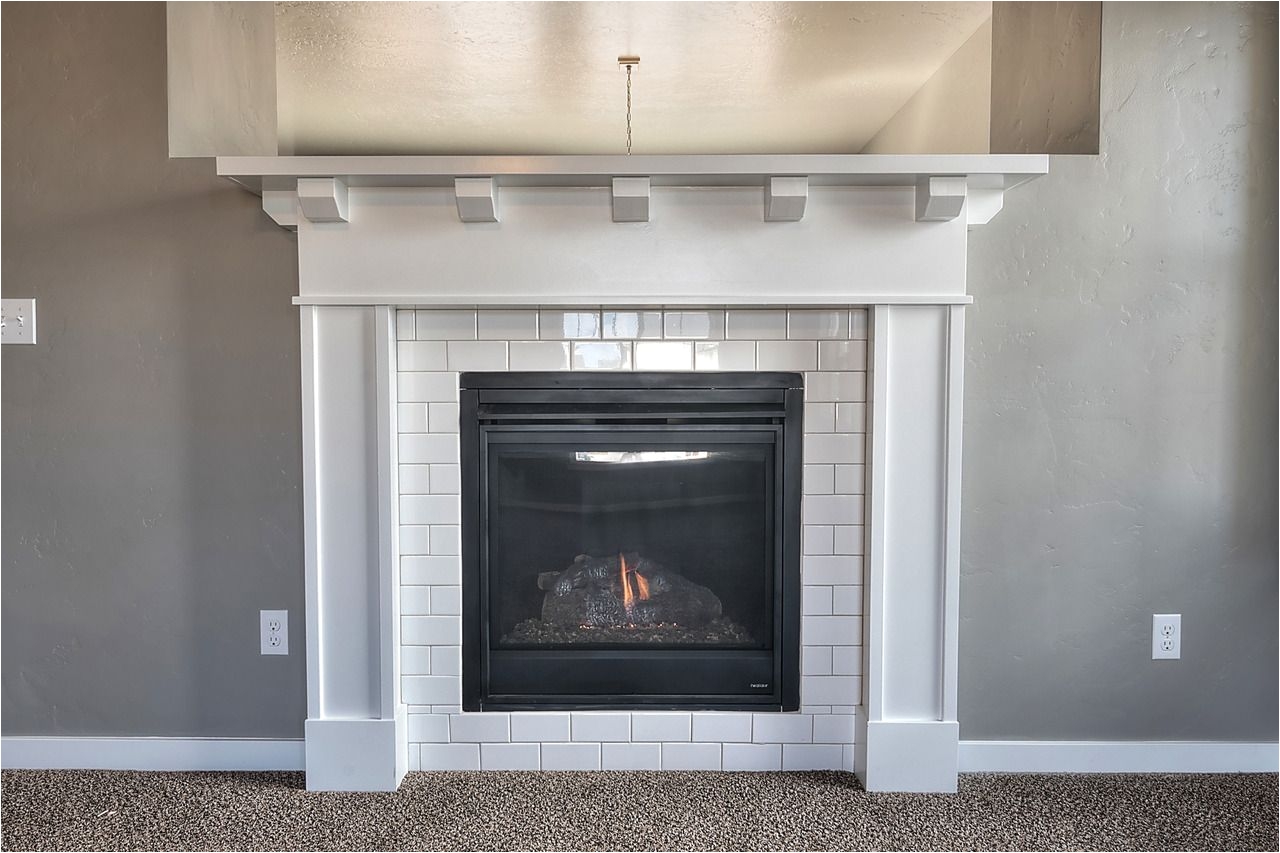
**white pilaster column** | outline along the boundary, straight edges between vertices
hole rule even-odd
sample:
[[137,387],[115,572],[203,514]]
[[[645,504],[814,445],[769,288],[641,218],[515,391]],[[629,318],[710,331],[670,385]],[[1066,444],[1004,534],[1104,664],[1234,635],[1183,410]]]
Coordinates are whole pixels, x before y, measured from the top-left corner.
[[963,307],[879,305],[873,309],[869,371],[868,485],[864,636],[864,713],[858,716],[855,768],[866,789],[874,791],[956,791],[958,730],[956,707],[961,413],[963,354]]
[[398,515],[396,503],[395,368],[394,310],[383,306],[303,306],[301,312],[308,713],[305,729],[307,787],[312,790],[395,790],[407,769],[407,722],[399,694]]

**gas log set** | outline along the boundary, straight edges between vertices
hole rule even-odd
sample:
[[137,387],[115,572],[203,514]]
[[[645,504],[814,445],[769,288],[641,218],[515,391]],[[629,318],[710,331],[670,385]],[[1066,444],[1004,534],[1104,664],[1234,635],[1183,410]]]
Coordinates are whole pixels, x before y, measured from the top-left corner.
[[541,619],[527,619],[516,625],[503,643],[558,644],[562,643],[753,644],[753,637],[741,626],[723,616],[721,601],[714,592],[653,560],[634,552],[598,557],[580,553],[566,570],[543,572],[537,578],[538,588],[544,591]]

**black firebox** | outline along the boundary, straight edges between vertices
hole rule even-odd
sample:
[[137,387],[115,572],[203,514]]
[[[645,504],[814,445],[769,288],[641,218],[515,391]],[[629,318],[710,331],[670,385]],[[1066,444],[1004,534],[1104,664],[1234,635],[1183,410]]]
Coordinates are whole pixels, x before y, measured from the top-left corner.
[[799,700],[800,538],[803,376],[791,373],[676,373],[489,372],[461,374],[463,622],[463,709],[672,708],[796,710]]

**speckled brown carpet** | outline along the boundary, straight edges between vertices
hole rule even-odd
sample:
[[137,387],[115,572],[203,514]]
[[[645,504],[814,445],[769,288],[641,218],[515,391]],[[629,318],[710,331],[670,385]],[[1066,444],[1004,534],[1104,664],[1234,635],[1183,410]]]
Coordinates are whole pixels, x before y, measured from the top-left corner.
[[0,788],[0,822],[5,850],[29,849],[562,850],[664,850],[1057,849],[1210,850],[1277,849],[1277,777],[1273,775],[963,775],[957,795],[868,794],[846,773],[678,773],[602,772],[580,773],[411,773],[398,792],[383,794],[314,793],[303,790],[301,773],[149,773],[94,771],[4,771]]

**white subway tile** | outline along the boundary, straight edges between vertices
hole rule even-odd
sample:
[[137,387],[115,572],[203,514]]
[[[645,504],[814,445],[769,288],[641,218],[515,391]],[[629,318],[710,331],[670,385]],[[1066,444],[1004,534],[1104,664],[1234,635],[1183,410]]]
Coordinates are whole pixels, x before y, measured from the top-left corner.
[[841,744],[852,743],[854,739],[854,715],[833,714],[814,718],[814,725],[813,738],[815,743],[836,743]]
[[820,715],[825,716],[831,714],[831,706],[827,705],[810,705],[802,704],[800,707],[800,713],[816,716]]
[[501,340],[536,339],[538,335],[538,316],[536,311],[528,310],[481,310],[477,316],[477,337],[482,340]]
[[400,590],[400,614],[405,615],[431,615],[431,591],[429,587],[421,586],[402,586]]
[[401,560],[401,583],[408,585],[456,585],[461,583],[461,562],[458,556],[403,556]]
[[398,532],[401,556],[423,555],[430,553],[430,544],[429,540],[430,529],[426,526],[401,525]]
[[576,712],[571,714],[571,734],[574,741],[625,742],[630,740],[630,714],[617,712]]
[[782,746],[778,744],[749,744],[727,743],[723,745],[722,762],[722,769],[726,771],[779,771],[782,766]]
[[834,491],[834,480],[835,466],[827,464],[805,464],[803,468],[803,494],[808,495],[831,495]]
[[801,688],[803,701],[824,704],[853,704],[859,699],[857,694],[859,679],[851,676],[803,676]]
[[693,354],[692,343],[675,341],[642,341],[634,344],[636,370],[690,370],[693,366]]
[[805,401],[810,402],[865,402],[865,373],[857,372],[815,372],[805,374]]
[[540,746],[535,744],[481,743],[481,770],[540,770]]
[[804,585],[802,589],[802,615],[808,616],[813,615],[832,615],[832,586],[818,586]]
[[546,771],[588,771],[601,769],[601,748],[600,744],[575,743],[543,743],[541,747],[541,770]]
[[862,672],[862,655],[863,651],[861,646],[832,647],[832,675],[843,675],[860,676]]
[[867,404],[863,402],[835,403],[835,427],[837,431],[849,433],[866,433],[866,412]]
[[420,705],[441,702],[457,701],[461,693],[461,679],[456,676],[406,676],[402,678],[402,697],[405,704]]
[[697,370],[716,370],[731,371],[756,369],[756,344],[752,341],[725,341],[721,342],[695,342],[694,364]]
[[398,438],[399,461],[404,464],[444,463],[457,464],[459,457],[459,443],[457,434],[437,433],[426,434],[402,434]]
[[783,310],[728,310],[726,314],[726,338],[751,340],[784,339],[787,335],[787,312]]
[[509,362],[512,370],[568,370],[570,366],[570,343],[560,341],[511,341],[509,349]]
[[460,527],[456,525],[432,525],[430,531],[430,554],[438,556],[451,556],[460,555],[461,551],[460,540]]
[[720,310],[697,310],[693,311],[664,311],[664,336],[670,339],[722,340],[725,335],[725,313]]
[[[805,644],[841,646],[860,645],[862,640],[862,617],[852,616],[809,616],[802,621],[802,640]],[[847,699],[834,700],[821,698],[808,697],[808,701],[823,704],[848,704]]]
[[429,402],[436,401],[445,402],[458,400],[458,386],[456,374],[451,372],[401,372],[397,374],[398,392],[398,402]]
[[478,744],[429,744],[423,743],[420,748],[420,761],[422,769],[426,771],[474,771],[480,769],[480,753]]
[[515,712],[511,714],[510,729],[512,741],[529,742],[555,742],[570,741],[570,718],[568,713],[548,712]]
[[447,371],[447,349],[445,341],[402,341],[397,344],[397,371],[406,372]]
[[709,771],[721,769],[721,745],[717,743],[662,743],[661,748],[662,770]]
[[430,464],[429,469],[429,484],[431,493],[438,494],[459,495],[461,491],[460,478],[460,466],[452,464]]
[[572,365],[574,370],[615,370],[631,368],[632,343],[628,342],[574,342],[572,348]]
[[[401,628],[402,642],[407,645],[431,646],[436,645],[459,645],[461,640],[461,620],[456,616],[434,616],[406,616],[401,618]],[[425,704],[442,703],[446,700],[431,700]]]
[[448,371],[500,371],[508,369],[508,356],[507,343],[503,341],[449,341],[448,346]]
[[805,524],[802,529],[802,554],[807,555],[829,555],[833,553],[834,541],[834,528],[830,526],[812,525]]
[[848,494],[861,495],[865,494],[865,466],[861,464],[839,465],[835,466],[835,473],[833,485],[836,494]]
[[430,647],[420,646],[409,646],[401,644],[401,675],[432,675],[430,664]]
[[466,713],[451,715],[449,719],[451,742],[506,742],[510,740],[510,725],[509,714],[497,712],[484,712],[482,713]]
[[455,495],[429,495],[405,494],[400,497],[399,506],[401,523],[409,525],[436,524],[460,524],[460,498]]
[[453,705],[435,705],[429,706],[430,713],[448,716],[462,713],[462,709],[460,705],[455,704]]
[[631,728],[631,740],[636,741],[686,741],[690,739],[690,714],[677,712],[668,713],[662,712],[637,712],[632,715]]
[[428,412],[428,431],[434,433],[458,433],[460,430],[459,403],[445,403],[433,402],[427,404]]
[[476,312],[467,310],[433,310],[418,310],[415,317],[415,331],[417,340],[474,340],[476,336]]
[[570,311],[548,310],[539,313],[539,337],[544,340],[566,340],[599,338],[601,334],[601,315],[599,311]]
[[851,311],[850,324],[850,338],[858,340],[867,340],[869,336],[869,313],[867,309],[854,309]]
[[602,316],[602,336],[606,339],[661,339],[663,332],[662,311],[603,311]]
[[803,515],[805,523],[829,525],[851,525],[863,521],[863,498],[859,495],[849,495],[814,494],[804,496]]
[[760,340],[757,345],[757,369],[764,371],[768,370],[781,371],[812,371],[817,369],[817,344],[813,341],[780,341]]
[[856,558],[850,555],[833,555],[829,556],[817,555],[802,557],[802,582],[806,584],[821,585],[847,584],[856,582],[858,575]]
[[829,433],[836,430],[836,403],[804,403],[804,429],[806,434],[813,433]]
[[804,646],[802,650],[801,671],[802,675],[831,675],[833,662],[832,647],[826,646]]
[[431,665],[433,674],[446,674],[461,675],[461,650],[456,640],[454,645],[438,646],[431,647]]
[[847,744],[842,746],[843,752],[843,757],[842,770],[849,772],[856,772],[856,767],[855,746],[852,744]]
[[752,734],[752,714],[744,712],[696,712],[693,714],[692,739],[699,742],[750,742]]
[[858,585],[843,585],[832,587],[832,613],[838,615],[862,615],[863,586]]
[[602,743],[601,748],[601,767],[605,770],[661,770],[661,748],[659,744],[621,743]]
[[444,715],[428,714],[408,714],[407,719],[407,740],[412,743],[449,743],[449,734],[448,717]]
[[849,314],[847,310],[792,310],[788,312],[788,338],[809,340],[816,339],[836,339],[847,338],[849,333]]
[[396,313],[396,335],[397,341],[409,340],[413,340],[415,335],[414,328],[414,312],[411,310],[398,310]]
[[839,744],[792,744],[783,744],[783,760],[782,769],[787,771],[802,770],[839,770],[843,768],[843,746]]
[[803,461],[809,464],[853,464],[862,463],[865,443],[861,436],[837,433],[830,434],[809,434],[804,437],[803,446]]
[[409,772],[417,772],[421,770],[420,753],[420,744],[416,743],[409,743],[407,746],[408,753],[407,760],[407,768]]
[[398,466],[399,491],[401,495],[427,494],[430,492],[429,465],[421,464],[402,464]]
[[862,525],[841,525],[835,527],[834,548],[837,554],[860,555],[863,553],[864,529]]
[[431,600],[430,605],[432,615],[457,615],[461,614],[460,586],[438,586],[432,588]]
[[812,739],[812,716],[804,714],[780,713],[758,713],[753,716],[753,743],[809,743]]
[[866,341],[834,340],[820,342],[818,350],[818,366],[821,371],[865,371],[867,367],[866,350]]
[[428,431],[428,408],[430,404],[418,402],[419,403],[397,403],[397,433],[424,433]]

